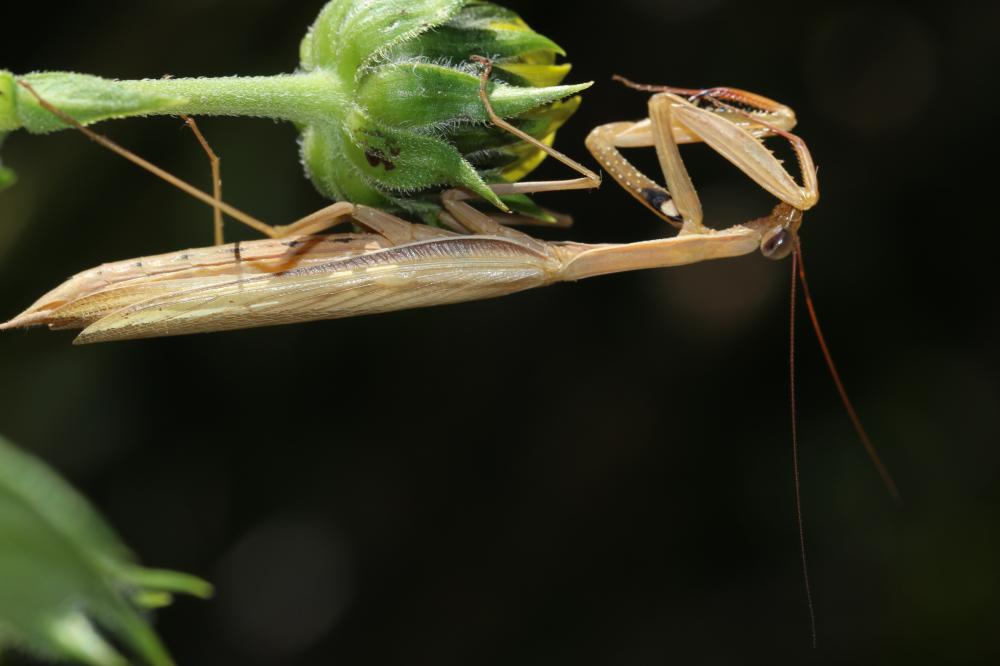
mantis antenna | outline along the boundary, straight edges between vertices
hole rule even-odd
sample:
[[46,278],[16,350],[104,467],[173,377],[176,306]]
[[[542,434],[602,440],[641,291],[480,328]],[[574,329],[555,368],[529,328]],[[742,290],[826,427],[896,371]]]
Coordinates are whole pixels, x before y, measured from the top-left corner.
[[796,251],[792,256],[792,267],[790,297],[789,352],[789,386],[794,493],[801,565],[811,631],[812,648],[817,648],[817,633],[815,609],[812,594],[811,582],[808,570],[808,561],[805,540],[805,533],[801,494],[801,481],[797,427],[796,356],[796,328],[797,272],[800,256]]
[[804,298],[813,328],[823,355],[843,404],[864,447],[889,493],[897,504],[901,504],[902,500],[896,484],[888,469],[881,459],[874,444],[863,425],[843,383],[820,325],[814,301],[811,295],[807,279],[801,243],[797,243],[795,255],[797,260],[797,276],[801,284]]

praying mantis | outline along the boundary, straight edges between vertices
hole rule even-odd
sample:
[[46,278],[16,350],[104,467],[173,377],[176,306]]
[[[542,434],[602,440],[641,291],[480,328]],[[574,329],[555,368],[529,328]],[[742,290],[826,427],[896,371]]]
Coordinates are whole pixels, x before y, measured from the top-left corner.
[[[456,188],[442,193],[441,228],[413,224],[374,207],[338,202],[286,227],[272,227],[253,220],[251,224],[272,238],[112,263],[79,274],[46,295],[0,329],[45,325],[55,329],[83,329],[74,342],[80,344],[219,331],[365,315],[496,297],[550,284],[639,269],[670,267],[748,254],[759,248],[765,256],[780,260],[794,250],[803,213],[818,202],[817,174],[805,142],[789,132],[796,120],[790,108],[758,95],[731,88],[695,90],[656,88],[645,121],[605,124],[590,133],[586,146],[605,170],[644,205],[679,229],[675,237],[624,244],[593,244],[542,241],[509,226],[517,217],[485,214],[468,203],[471,193]],[[704,226],[698,197],[677,146],[698,141],[708,144],[781,201],[770,215],[719,231]],[[580,174],[573,180],[490,185],[497,196],[599,187],[598,174],[504,121],[495,112],[486,88],[493,63],[481,57],[480,99],[492,123],[543,150]],[[667,185],[663,188],[634,168],[620,152],[621,147],[655,147]],[[789,139],[803,169],[802,187],[761,142],[772,135]],[[187,185],[185,190],[244,221],[246,215]],[[315,236],[349,220],[366,232]],[[68,123],[77,123],[39,97],[40,103]],[[107,145],[110,141],[77,124],[83,132]]]
[[[651,92],[646,119],[635,122],[615,122],[595,128],[585,145],[607,174],[647,208],[678,230],[673,237],[622,244],[592,244],[542,241],[509,225],[528,221],[511,214],[487,214],[469,204],[475,194],[455,188],[442,193],[441,228],[412,223],[375,207],[340,201],[285,227],[272,227],[251,218],[214,197],[183,183],[182,189],[266,234],[268,239],[189,250],[107,264],[78,274],[43,297],[0,329],[45,325],[55,329],[83,329],[74,343],[83,344],[210,332],[350,317],[497,297],[542,286],[621,272],[684,265],[760,252],[771,260],[794,256],[797,268],[802,266],[797,234],[804,215],[819,199],[817,171],[805,141],[791,133],[797,119],[790,108],[760,95],[732,88],[687,89],[664,86],[640,86],[624,80],[627,85]],[[705,226],[699,197],[679,152],[681,144],[705,142],[780,201],[769,214],[719,231]],[[503,120],[495,112],[487,88],[492,64],[479,58],[482,69],[479,97],[491,122],[574,169],[580,176],[572,180],[489,185],[496,196],[597,188],[602,180],[595,172]],[[662,186],[635,168],[621,153],[622,148],[654,147],[666,183]],[[788,140],[800,163],[801,185],[762,143],[774,136]],[[894,495],[895,487],[868,441],[838,379],[838,386],[871,457]],[[127,156],[133,157],[38,98],[52,113]],[[363,230],[328,235],[333,226],[351,222]]]

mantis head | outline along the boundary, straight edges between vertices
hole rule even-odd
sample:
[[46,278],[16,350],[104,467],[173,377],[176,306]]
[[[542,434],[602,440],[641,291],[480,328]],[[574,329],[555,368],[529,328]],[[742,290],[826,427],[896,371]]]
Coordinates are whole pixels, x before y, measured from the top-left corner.
[[760,245],[761,253],[766,257],[773,260],[781,260],[787,258],[796,248],[798,244],[797,234],[805,212],[787,203],[782,202],[775,207],[770,216],[761,220],[762,236]]

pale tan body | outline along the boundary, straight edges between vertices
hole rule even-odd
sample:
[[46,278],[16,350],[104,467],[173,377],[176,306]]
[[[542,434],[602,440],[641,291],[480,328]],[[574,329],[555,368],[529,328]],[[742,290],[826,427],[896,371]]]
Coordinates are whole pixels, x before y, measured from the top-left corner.
[[[751,230],[727,234],[720,244],[713,233],[623,245],[595,245],[541,242],[504,227],[502,233],[465,235],[439,230],[430,238],[397,245],[376,234],[340,234],[283,241],[271,239],[241,243],[237,260],[236,245],[219,246],[110,264],[79,274],[37,301],[32,307],[0,328],[46,325],[58,329],[83,328],[77,344],[216,331],[356,316],[490,298],[549,284],[625,270],[676,265],[745,254],[758,248],[760,234]],[[358,208],[359,214],[390,217],[378,210]]]
[[[747,254],[760,247],[774,227],[795,230],[802,215],[788,214],[808,208],[816,201],[815,172],[803,146],[797,147],[807,186],[800,189],[759,140],[795,124],[790,110],[767,100],[767,122],[739,112],[702,109],[672,92],[664,92],[651,98],[649,120],[601,126],[588,137],[588,148],[614,178],[658,214],[681,228],[677,237],[626,244],[597,245],[544,242],[510,228],[464,202],[468,195],[454,190],[444,193],[442,222],[455,231],[412,224],[375,209],[340,202],[282,229],[255,224],[271,236],[316,233],[350,220],[372,232],[264,240],[194,250],[109,264],[75,276],[0,329],[40,325],[59,329],[82,328],[77,344],[227,330],[355,316],[490,298],[560,282],[625,271],[674,266]],[[677,143],[704,140],[785,202],[769,216],[718,232],[702,225],[700,203],[677,151]],[[594,187],[601,181],[593,172],[547,147],[550,153],[582,174],[580,179],[550,183],[525,183],[495,186],[500,194]],[[673,196],[633,168],[618,151],[618,147],[655,146]],[[653,208],[644,192],[653,187],[667,196],[662,206]],[[521,136],[520,132],[493,115],[493,121]],[[484,91],[482,100],[493,114]]]

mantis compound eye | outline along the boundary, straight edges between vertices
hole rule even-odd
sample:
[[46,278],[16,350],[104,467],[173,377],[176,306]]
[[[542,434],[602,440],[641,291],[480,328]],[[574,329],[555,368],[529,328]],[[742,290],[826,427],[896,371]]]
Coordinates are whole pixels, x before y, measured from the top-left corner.
[[760,246],[762,254],[766,257],[773,260],[781,260],[786,258],[792,253],[795,248],[795,232],[789,228],[782,225],[773,228],[765,233]]

